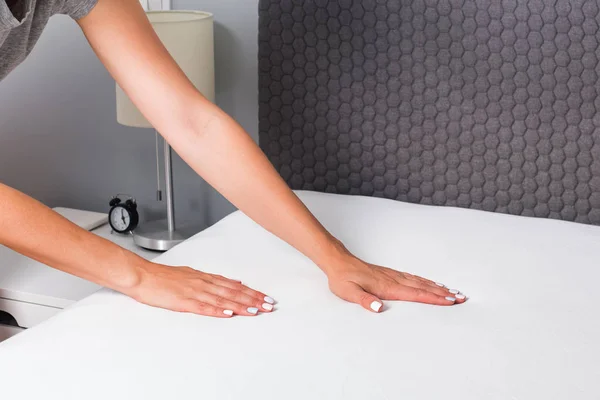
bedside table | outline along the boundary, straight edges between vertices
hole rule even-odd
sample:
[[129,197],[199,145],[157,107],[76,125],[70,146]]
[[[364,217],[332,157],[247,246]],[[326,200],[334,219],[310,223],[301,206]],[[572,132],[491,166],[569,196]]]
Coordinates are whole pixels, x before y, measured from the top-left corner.
[[[18,327],[0,325],[0,341],[17,333],[23,328],[29,328],[51,317],[70,305],[90,295],[99,290],[101,286],[52,268],[21,255],[3,246],[0,246],[0,311],[7,313],[15,319]],[[161,253],[146,250],[138,247],[134,244],[132,236],[111,233],[110,225],[106,224],[91,231],[91,232],[135,253],[149,261]]]

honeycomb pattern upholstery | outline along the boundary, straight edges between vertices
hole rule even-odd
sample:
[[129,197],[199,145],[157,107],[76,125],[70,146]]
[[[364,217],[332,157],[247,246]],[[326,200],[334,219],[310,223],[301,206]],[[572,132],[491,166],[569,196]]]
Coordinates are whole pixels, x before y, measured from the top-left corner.
[[293,189],[376,196],[424,204],[456,206],[506,213],[600,224],[600,46],[600,14],[597,0],[260,0],[259,60],[260,110],[260,145],[281,175]]

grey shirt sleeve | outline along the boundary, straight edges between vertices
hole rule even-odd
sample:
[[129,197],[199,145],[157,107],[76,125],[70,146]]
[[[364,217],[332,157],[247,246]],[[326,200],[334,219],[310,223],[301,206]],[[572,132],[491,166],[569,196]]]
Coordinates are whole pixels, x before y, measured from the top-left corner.
[[74,19],[77,20],[86,16],[94,7],[97,4],[98,0],[63,0],[63,6],[59,14],[65,14],[70,16]]
[[11,29],[19,25],[19,20],[15,16],[12,11],[7,4],[5,0],[0,0],[0,31],[3,30]]

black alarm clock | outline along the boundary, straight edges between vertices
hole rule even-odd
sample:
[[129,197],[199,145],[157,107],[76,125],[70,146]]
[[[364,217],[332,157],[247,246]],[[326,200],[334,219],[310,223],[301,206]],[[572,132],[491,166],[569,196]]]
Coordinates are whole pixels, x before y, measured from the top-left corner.
[[[137,205],[135,200],[133,197],[119,194],[111,199],[109,203],[110,208],[109,215],[109,223],[113,231],[123,234],[126,233],[131,233],[137,226],[139,222],[139,215],[137,211]],[[128,198],[123,202],[120,196],[125,196]]]

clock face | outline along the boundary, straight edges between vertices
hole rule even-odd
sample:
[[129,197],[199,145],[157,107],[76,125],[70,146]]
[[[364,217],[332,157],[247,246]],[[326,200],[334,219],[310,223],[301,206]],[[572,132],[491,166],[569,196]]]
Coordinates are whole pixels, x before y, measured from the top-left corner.
[[110,216],[110,222],[113,229],[119,232],[126,232],[130,225],[131,221],[131,217],[128,211],[124,207],[118,206],[111,211]]

